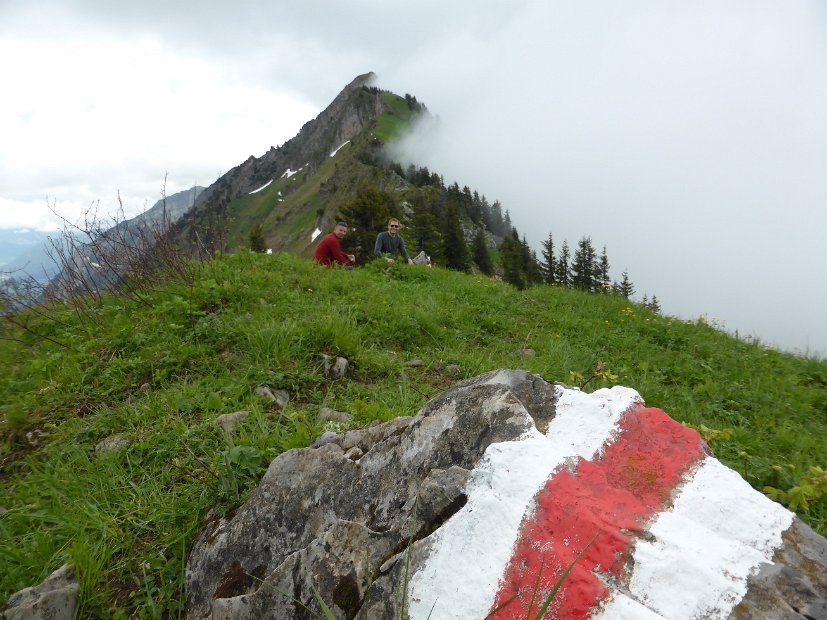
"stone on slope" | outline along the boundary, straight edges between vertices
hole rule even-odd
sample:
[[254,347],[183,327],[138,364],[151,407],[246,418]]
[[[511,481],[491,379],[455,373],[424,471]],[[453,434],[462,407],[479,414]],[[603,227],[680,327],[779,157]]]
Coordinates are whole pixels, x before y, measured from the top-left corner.
[[4,620],[73,620],[77,604],[77,595],[79,591],[79,585],[76,579],[73,565],[67,564],[55,571],[40,584],[33,587],[26,588],[10,596],[4,609],[0,613],[0,617]]
[[319,612],[313,593],[318,592],[337,618],[482,618],[502,604],[496,618],[527,617],[535,584],[547,592],[571,562],[577,562],[552,603],[557,618],[759,618],[819,617],[827,598],[827,542],[712,457],[700,437],[656,409],[646,408],[635,391],[617,386],[589,394],[551,384],[525,371],[499,370],[460,383],[425,405],[418,415],[339,434],[328,433],[310,448],[292,450],[275,458],[254,494],[231,518],[211,521],[193,545],[186,572],[188,618],[301,618]]

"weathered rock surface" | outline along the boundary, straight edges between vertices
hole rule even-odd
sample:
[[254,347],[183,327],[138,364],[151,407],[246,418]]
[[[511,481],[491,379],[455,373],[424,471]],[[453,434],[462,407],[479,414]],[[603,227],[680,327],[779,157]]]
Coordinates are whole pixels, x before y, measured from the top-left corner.
[[[231,518],[210,521],[193,546],[185,574],[188,618],[309,618],[321,611],[315,600],[317,591],[337,618],[482,618],[502,596],[507,564],[519,579],[556,563],[560,571],[587,540],[552,539],[558,525],[577,528],[582,523],[603,533],[591,547],[597,560],[586,555],[569,578],[572,590],[560,590],[569,603],[578,587],[597,618],[823,618],[827,597],[827,542],[708,455],[700,438],[659,411],[645,408],[634,391],[619,387],[598,397],[553,385],[525,371],[499,370],[462,382],[430,402],[415,416],[339,434],[325,433],[309,448],[288,451],[274,460],[253,495]],[[636,522],[620,514],[622,508],[645,501],[647,495],[668,516]],[[555,514],[540,525],[541,538],[533,539],[529,521],[554,508],[562,497],[575,512]],[[549,482],[562,480],[578,491],[549,491],[545,471],[535,475],[525,468],[545,459],[552,475]],[[555,465],[546,453],[570,438],[576,448]],[[536,504],[529,512],[507,505],[521,494]],[[530,552],[524,559],[508,565],[509,550],[522,546]],[[499,617],[527,617],[518,600]],[[671,466],[676,472],[668,489],[657,486]],[[707,554],[721,561],[712,569],[698,568]],[[496,564],[487,557],[488,550],[502,549],[507,553]],[[658,440],[648,443],[649,424],[657,427]],[[620,467],[613,470],[605,461],[611,451]],[[563,555],[543,555],[557,543]],[[588,437],[595,427],[604,437]],[[696,535],[679,541],[685,531]],[[602,495],[620,498],[606,503]],[[480,603],[478,593],[490,587]]]
[[[429,402],[415,418],[399,418],[387,423],[344,433],[320,447],[287,451],[272,462],[259,487],[232,518],[210,523],[196,541],[187,566],[188,617],[193,618],[280,618],[305,617],[308,613],[296,600],[312,605],[314,586],[339,617],[351,617],[363,606],[370,583],[374,590],[390,590],[396,584],[409,541],[429,535],[465,503],[462,486],[490,443],[516,438],[531,427],[531,414],[542,427],[554,415],[555,387],[526,372],[493,372],[465,382]],[[357,447],[362,457],[352,461],[344,455]],[[390,614],[396,605],[391,600],[380,603]]]
[[827,541],[796,517],[792,525],[783,535],[784,543],[776,553],[772,564],[763,564],[758,573],[750,577],[747,594],[734,610],[731,617],[740,620],[810,620],[827,619]]
[[37,586],[23,589],[9,597],[5,608],[0,615],[1,620],[73,620],[77,603],[77,596],[79,589],[79,585],[75,578],[74,567],[70,565],[64,565],[53,573],[43,582]]

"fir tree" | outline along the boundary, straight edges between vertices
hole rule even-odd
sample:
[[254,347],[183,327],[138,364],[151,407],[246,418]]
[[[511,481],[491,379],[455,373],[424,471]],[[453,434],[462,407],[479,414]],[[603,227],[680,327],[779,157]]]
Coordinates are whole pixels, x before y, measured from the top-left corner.
[[496,235],[501,237],[505,237],[511,232],[510,229],[506,229],[504,225],[502,209],[501,204],[496,200],[491,207],[491,218],[492,226],[488,229]]
[[460,216],[457,207],[450,204],[445,213],[442,238],[442,251],[446,267],[461,271],[467,271],[470,266],[470,257],[467,245],[465,241],[460,222]]
[[595,253],[590,238],[584,235],[578,243],[578,247],[575,251],[571,266],[572,276],[572,283],[575,287],[586,291],[593,292],[596,290],[596,280],[595,275],[597,272],[595,265]]
[[264,234],[262,224],[257,222],[250,231],[249,237],[250,251],[262,253],[268,249]]
[[512,228],[511,233],[504,238],[500,248],[500,256],[503,274],[503,279],[520,290],[524,289],[526,285],[526,281],[523,266],[522,247],[517,230]]
[[418,190],[411,199],[413,210],[413,214],[408,222],[404,237],[406,244],[414,254],[424,251],[434,260],[441,263],[444,258],[442,254],[442,234],[439,228],[437,213],[437,206],[439,202],[438,191],[429,187]]
[[544,282],[548,284],[554,284],[557,282],[556,263],[554,252],[554,244],[552,235],[550,232],[548,238],[542,242],[542,252],[541,250],[542,259],[541,266]]
[[652,298],[648,306],[653,312],[659,313],[661,309],[658,299],[657,299],[656,295],[653,294]]
[[349,227],[348,234],[342,242],[342,246],[344,250],[357,256],[357,264],[364,264],[374,259],[373,250],[377,234],[386,228],[388,220],[392,212],[391,207],[395,207],[393,196],[381,191],[372,183],[359,189],[353,199],[344,205],[341,210],[342,219],[348,223]]
[[542,271],[535,253],[530,247],[524,235],[520,243],[520,245],[523,271],[527,285],[533,285],[541,283],[543,280]]
[[473,241],[472,248],[472,257],[474,262],[482,273],[489,276],[493,274],[493,267],[487,245],[485,233],[482,229],[478,229]]
[[611,288],[611,281],[609,273],[610,268],[608,259],[606,246],[604,244],[602,251],[597,267],[598,274],[597,279],[597,284],[601,293],[608,293]]
[[622,279],[618,287],[618,293],[627,299],[630,299],[633,294],[634,294],[635,290],[633,285],[629,278],[627,270],[622,273]]
[[556,264],[556,278],[559,285],[564,286],[571,286],[571,274],[569,261],[570,259],[570,252],[567,240],[564,240],[562,247],[560,256]]

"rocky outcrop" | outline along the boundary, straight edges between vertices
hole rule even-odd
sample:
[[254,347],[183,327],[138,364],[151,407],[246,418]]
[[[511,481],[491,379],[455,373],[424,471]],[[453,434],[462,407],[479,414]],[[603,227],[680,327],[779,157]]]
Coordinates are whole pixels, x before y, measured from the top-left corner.
[[713,458],[699,436],[656,409],[647,409],[633,390],[618,387],[589,394],[549,383],[528,372],[501,370],[464,381],[427,404],[416,416],[343,433],[326,433],[310,448],[292,450],[275,458],[254,494],[234,515],[209,522],[193,546],[185,573],[188,618],[309,618],[321,612],[321,599],[337,618],[481,618],[502,604],[498,617],[527,617],[570,563],[573,567],[553,603],[558,617],[569,617],[573,609],[603,618],[757,618],[820,617],[827,599],[826,542]]
[[184,221],[184,226],[204,218],[205,214],[219,209],[230,201],[263,186],[267,182],[280,177],[289,169],[295,171],[308,166],[311,173],[329,156],[331,152],[345,142],[354,138],[385,109],[380,91],[363,89],[372,83],[376,76],[372,72],[355,77],[316,118],[306,123],[297,135],[277,148],[273,147],[260,157],[251,156],[245,161],[229,171],[200,195],[192,212]]
[[532,416],[542,427],[554,415],[555,388],[538,377],[523,372],[501,372],[470,380],[430,402],[415,418],[401,418],[365,429],[344,433],[318,448],[291,450],[275,459],[249,501],[231,518],[211,522],[196,541],[187,566],[188,615],[192,618],[215,617],[305,617],[303,603],[313,605],[315,587],[343,617],[350,617],[363,605],[369,587],[390,590],[410,542],[424,538],[464,505],[463,484],[490,444],[517,438],[532,426]]

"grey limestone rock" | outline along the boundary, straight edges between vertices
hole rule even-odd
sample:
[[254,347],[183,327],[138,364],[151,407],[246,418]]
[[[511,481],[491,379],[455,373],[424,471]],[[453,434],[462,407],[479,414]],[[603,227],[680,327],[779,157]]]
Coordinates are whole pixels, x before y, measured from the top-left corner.
[[279,410],[284,408],[289,401],[289,394],[286,390],[280,389],[273,391],[270,387],[263,385],[256,388],[255,391],[256,395],[265,398],[275,405]]
[[4,609],[0,615],[1,620],[73,620],[77,604],[77,597],[79,590],[79,585],[75,578],[74,566],[67,564],[52,573],[47,579],[37,586],[26,588],[10,596]]
[[242,410],[231,413],[219,415],[214,422],[223,430],[226,435],[233,436],[238,427],[245,418],[248,417],[250,412],[246,410]]
[[408,559],[418,561],[422,541],[465,504],[463,490],[466,479],[491,443],[518,437],[534,424],[544,428],[555,413],[556,387],[527,372],[502,370],[466,380],[426,404],[417,415],[342,433],[326,433],[310,448],[290,450],[275,459],[250,499],[230,518],[212,520],[194,543],[186,571],[188,618],[302,618],[315,606],[313,588],[320,592],[336,617],[352,617],[361,610],[370,618],[392,618],[397,613],[398,597],[392,595]]
[[319,416],[319,422],[335,422],[343,424],[349,423],[353,418],[352,414],[346,412],[336,411],[327,407],[321,409]]

